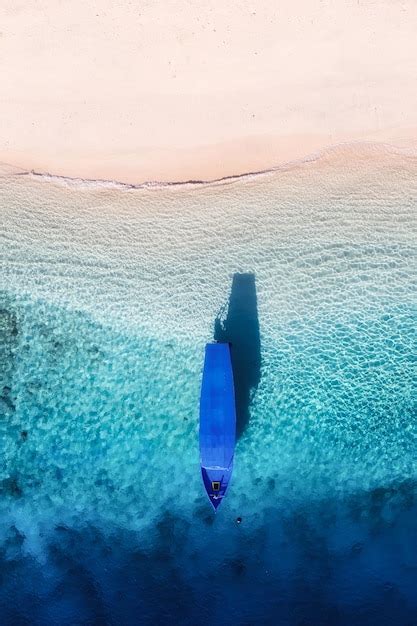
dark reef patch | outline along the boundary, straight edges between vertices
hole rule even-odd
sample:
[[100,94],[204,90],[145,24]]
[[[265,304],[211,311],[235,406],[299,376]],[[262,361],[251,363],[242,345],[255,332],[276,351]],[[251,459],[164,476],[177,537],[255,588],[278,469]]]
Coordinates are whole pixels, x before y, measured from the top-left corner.
[[[371,494],[359,494],[354,498],[361,511],[360,520],[351,520],[349,501],[312,503],[291,512],[274,509],[262,511],[256,528],[248,524],[238,528],[229,520],[218,517],[209,527],[197,507],[195,523],[166,510],[145,533],[114,527],[106,529],[87,525],[76,528],[58,524],[47,539],[47,560],[41,568],[36,559],[27,559],[24,535],[14,527],[3,540],[0,555],[0,572],[13,572],[0,592],[0,603],[5,624],[116,624],[121,626],[163,624],[173,621],[183,625],[238,624],[326,624],[331,625],[412,623],[417,606],[414,594],[409,595],[417,568],[416,553],[407,555],[408,563],[403,563],[396,547],[417,513],[417,506],[406,507],[405,515],[400,516],[377,537],[371,531],[374,516],[380,513],[373,508]],[[396,496],[393,490],[390,496],[384,496],[385,503]]]
[[13,392],[13,379],[15,368],[16,353],[18,338],[18,326],[17,315],[15,309],[11,304],[7,294],[0,292],[0,392],[0,419],[10,417],[15,410],[16,399]]

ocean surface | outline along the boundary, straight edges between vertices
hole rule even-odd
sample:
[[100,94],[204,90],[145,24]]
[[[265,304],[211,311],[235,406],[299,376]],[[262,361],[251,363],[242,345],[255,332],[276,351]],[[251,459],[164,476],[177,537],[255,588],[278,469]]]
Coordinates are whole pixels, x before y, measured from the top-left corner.
[[[393,151],[379,152],[359,147],[345,154],[343,147],[311,161],[266,174],[206,185],[125,187],[113,184],[63,180],[5,172],[0,178],[0,621],[2,626],[147,625],[388,625],[417,624],[417,331],[417,159]],[[214,516],[200,478],[198,443],[199,396],[205,343],[215,338],[233,342],[238,412],[238,435],[233,478],[225,501]]]

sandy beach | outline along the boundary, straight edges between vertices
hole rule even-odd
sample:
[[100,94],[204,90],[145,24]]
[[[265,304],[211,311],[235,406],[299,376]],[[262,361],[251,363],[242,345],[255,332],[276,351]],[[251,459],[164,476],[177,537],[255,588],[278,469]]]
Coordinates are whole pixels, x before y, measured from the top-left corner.
[[415,1],[346,1],[339,3],[302,0],[295,12],[291,1],[254,3],[232,0],[223,6],[211,1],[187,3],[183,0],[144,2],[55,2],[51,0],[20,2],[5,0],[0,7],[0,161],[29,170],[73,177],[118,180],[123,182],[205,180],[271,168],[341,142],[361,141],[380,142],[417,150],[417,52],[415,34],[417,27],[417,5]]

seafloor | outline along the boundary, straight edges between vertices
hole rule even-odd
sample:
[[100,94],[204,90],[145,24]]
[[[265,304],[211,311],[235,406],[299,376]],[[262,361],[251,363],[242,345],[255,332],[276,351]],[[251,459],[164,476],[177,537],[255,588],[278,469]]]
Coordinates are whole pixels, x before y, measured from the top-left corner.
[[[135,189],[7,174],[0,178],[0,442],[0,610],[2,626],[208,624],[380,625],[417,624],[417,435],[416,380],[417,160],[400,154],[373,155],[360,151],[344,159],[343,151],[272,173],[211,185]],[[199,476],[198,409],[204,345],[214,337],[233,342],[239,424],[234,474],[227,498],[214,517]]]

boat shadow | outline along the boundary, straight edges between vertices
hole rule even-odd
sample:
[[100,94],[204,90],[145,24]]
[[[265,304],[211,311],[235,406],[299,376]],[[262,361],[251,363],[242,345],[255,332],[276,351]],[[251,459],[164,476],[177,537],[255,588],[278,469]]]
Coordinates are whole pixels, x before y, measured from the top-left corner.
[[250,405],[260,381],[261,373],[261,357],[260,334],[257,305],[255,274],[251,273],[234,273],[228,303],[219,312],[214,323],[214,340],[230,343],[234,379],[237,423],[236,428],[237,438],[242,435],[248,424],[250,417]]

